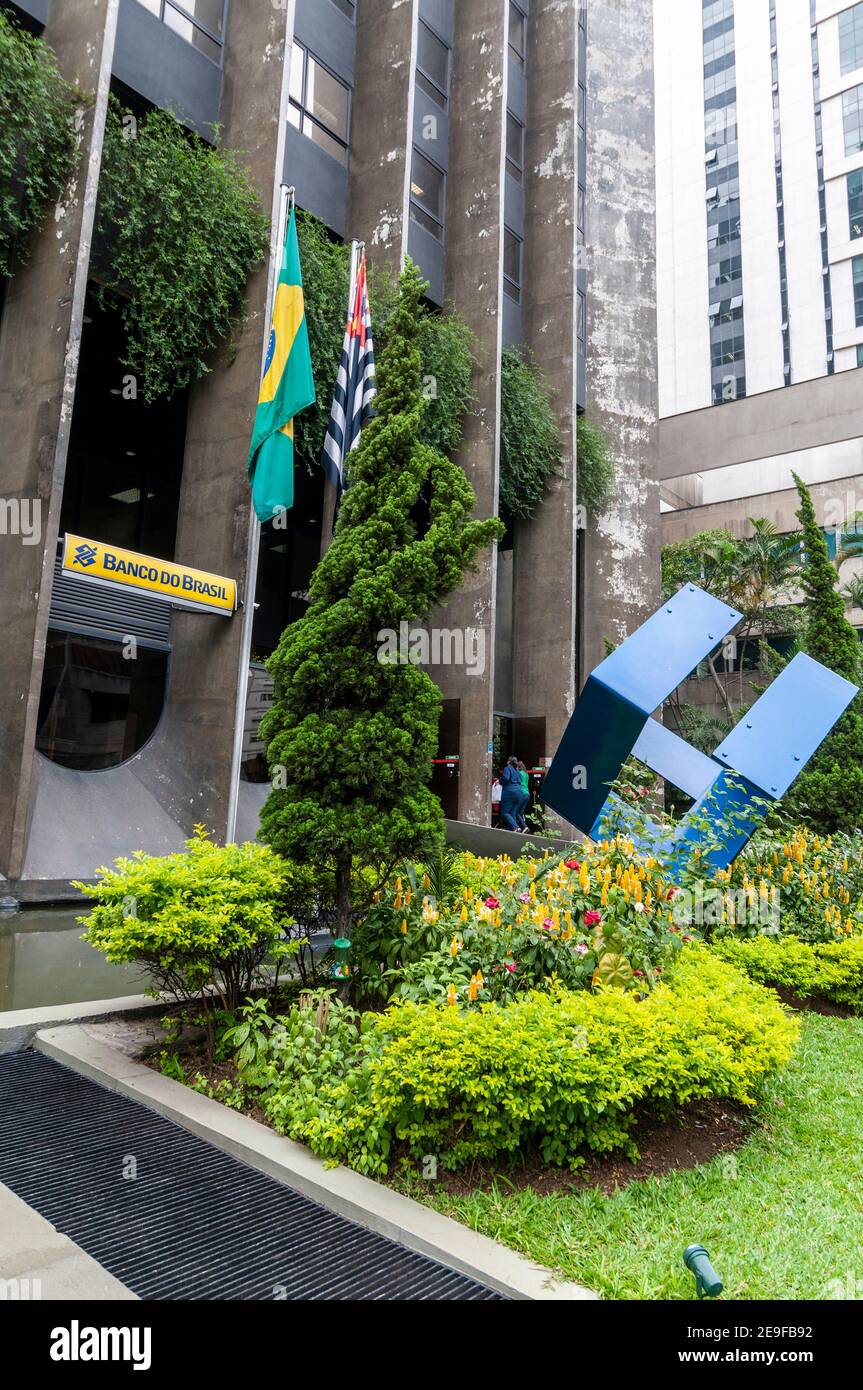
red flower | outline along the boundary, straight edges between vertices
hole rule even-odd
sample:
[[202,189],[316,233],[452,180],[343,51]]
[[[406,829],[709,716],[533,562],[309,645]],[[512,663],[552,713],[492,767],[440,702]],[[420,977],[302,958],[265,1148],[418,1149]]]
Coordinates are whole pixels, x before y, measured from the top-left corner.
[[589,910],[585,913],[584,920],[585,926],[592,926],[599,925],[602,921],[602,915],[600,911],[596,910]]
[[513,973],[517,970],[517,966],[515,962],[505,962],[505,968],[508,972]]
[[555,921],[551,918],[547,917],[543,919],[542,924],[543,929],[548,930],[552,929],[555,925]]
[[491,895],[485,902],[485,906],[490,909],[497,909],[500,905],[499,901]]
[[691,942],[693,938],[689,935],[682,935],[682,940],[685,944]]
[[635,969],[633,973],[635,977],[643,977],[645,972],[639,969]]
[[569,859],[564,861],[565,867],[576,871],[580,869],[580,862],[573,859]]

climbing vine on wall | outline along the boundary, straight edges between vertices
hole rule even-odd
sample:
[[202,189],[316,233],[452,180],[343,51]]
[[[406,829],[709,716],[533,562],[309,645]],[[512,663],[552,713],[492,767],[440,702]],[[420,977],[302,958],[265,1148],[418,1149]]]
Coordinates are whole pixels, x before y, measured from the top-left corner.
[[608,503],[613,493],[615,472],[613,455],[607,438],[602,429],[583,415],[579,415],[577,422],[577,472],[576,477],[578,502],[590,512],[601,511]]
[[231,336],[243,302],[248,275],[264,258],[269,242],[269,225],[247,173],[232,150],[210,145],[191,134],[167,111],[153,110],[139,122],[125,114],[112,98],[107,120],[97,222],[108,284],[102,291],[103,302],[116,304],[122,316],[127,342],[126,364],[140,379],[140,389],[147,402],[170,394],[208,373],[207,353]]
[[546,390],[537,369],[513,347],[503,350],[501,365],[500,496],[501,508],[518,520],[530,520],[561,463],[561,442],[556,419]]
[[[333,240],[320,220],[301,210],[297,216],[306,310],[318,402],[298,416],[295,427],[298,454],[310,465],[317,464],[326,431],[343,342],[350,267],[350,246]],[[421,305],[418,311],[416,344],[420,352],[424,393],[428,401],[423,421],[422,440],[438,450],[451,455],[460,442],[464,414],[472,407],[471,375],[473,364],[471,332],[458,314],[451,310],[440,313]],[[397,301],[397,288],[389,274],[369,262],[369,293],[376,356],[380,357],[386,346],[390,320]]]
[[75,93],[58,72],[55,56],[46,44],[23,30],[5,13],[0,10],[0,275],[7,277],[26,259],[31,231],[42,219],[52,201],[58,199],[72,168],[75,143]]

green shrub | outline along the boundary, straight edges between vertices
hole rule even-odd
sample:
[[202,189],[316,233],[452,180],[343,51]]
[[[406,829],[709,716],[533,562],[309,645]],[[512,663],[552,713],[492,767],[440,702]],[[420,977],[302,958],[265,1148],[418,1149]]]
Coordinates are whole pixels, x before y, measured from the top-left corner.
[[535,366],[523,358],[519,350],[511,347],[504,349],[501,360],[500,504],[514,518],[525,521],[531,519],[552,479],[559,470],[562,456],[559,427],[541,376]]
[[792,936],[777,938],[757,937],[743,940],[727,937],[717,943],[715,949],[723,958],[742,970],[752,979],[763,984],[786,989],[799,999],[823,998],[863,1013],[863,938],[855,937],[833,942],[811,943]]
[[75,143],[73,90],[60,75],[54,53],[42,40],[32,37],[10,16],[0,10],[0,276],[9,277],[17,264],[26,259],[30,235],[34,226],[41,221],[51,201],[57,199],[72,168]]
[[629,1132],[643,1103],[669,1110],[700,1097],[715,1096],[752,1105],[761,1079],[789,1058],[799,1026],[773,997],[701,946],[683,952],[670,978],[642,1000],[617,990],[531,993],[505,1006],[491,1003],[477,1009],[410,1003],[396,1005],[382,1015],[339,1015],[323,1037],[308,1013],[296,1010],[273,1028],[268,1058],[256,1050],[254,1075],[260,1089],[257,1098],[278,1130],[306,1143],[329,1162],[345,1161],[363,1173],[385,1173],[397,1142],[416,1160],[433,1153],[443,1168],[456,1168],[473,1160],[500,1158],[537,1145],[547,1163],[577,1165],[582,1150],[634,1149]]
[[126,366],[141,374],[143,396],[148,402],[195,382],[209,371],[209,353],[231,336],[236,318],[242,311],[248,276],[264,259],[269,240],[269,220],[262,213],[255,187],[232,150],[211,146],[191,135],[169,111],[153,110],[134,128],[124,124],[121,106],[113,99],[108,113],[99,197],[99,231],[107,252],[106,276],[111,286],[102,290],[103,299],[119,307],[127,340]]
[[101,868],[97,884],[74,883],[75,888],[96,901],[91,913],[78,919],[87,929],[83,937],[113,963],[139,962],[147,969],[157,990],[178,1002],[191,1002],[212,990],[224,1010],[234,1010],[251,989],[263,961],[275,951],[283,929],[290,924],[281,917],[283,897],[289,875],[288,867],[268,848],[257,844],[218,846],[208,840],[201,826],[182,852],[160,857],[137,852],[129,859],[118,859],[115,869]]

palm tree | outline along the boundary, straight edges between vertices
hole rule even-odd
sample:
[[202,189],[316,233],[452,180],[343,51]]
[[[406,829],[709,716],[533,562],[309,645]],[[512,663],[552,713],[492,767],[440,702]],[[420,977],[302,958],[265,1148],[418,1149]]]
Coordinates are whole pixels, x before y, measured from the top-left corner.
[[863,557],[863,511],[859,510],[853,513],[846,523],[846,529],[841,534],[840,543],[833,561],[838,571],[846,561]]
[[863,609],[863,574],[854,574],[839,591],[841,596],[845,602],[847,608]]

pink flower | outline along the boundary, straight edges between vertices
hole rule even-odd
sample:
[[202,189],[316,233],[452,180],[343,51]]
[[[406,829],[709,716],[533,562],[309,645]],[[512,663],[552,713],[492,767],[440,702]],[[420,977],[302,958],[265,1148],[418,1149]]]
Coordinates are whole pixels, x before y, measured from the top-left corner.
[[551,918],[547,917],[543,919],[542,924],[543,929],[548,930],[554,927],[556,922]]
[[497,909],[500,905],[498,900],[492,896],[489,896],[485,902],[485,906],[490,909]]
[[505,969],[510,973],[515,973],[518,965],[514,962],[505,962]]
[[580,862],[573,859],[567,859],[564,863],[567,868],[578,871],[580,867]]
[[585,913],[584,920],[584,924],[587,926],[592,926],[599,925],[602,921],[602,915],[600,911],[596,910],[589,910]]
[[644,977],[644,971],[637,969],[633,971],[634,977]]
[[528,903],[530,900],[530,896],[529,892],[525,891],[519,895],[521,903]]
[[589,949],[585,943],[578,943],[575,947],[575,953],[580,956],[583,956],[587,954]]
[[648,795],[648,788],[644,787],[639,790],[639,796],[642,798]]

